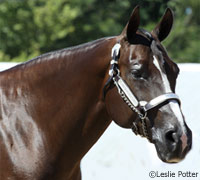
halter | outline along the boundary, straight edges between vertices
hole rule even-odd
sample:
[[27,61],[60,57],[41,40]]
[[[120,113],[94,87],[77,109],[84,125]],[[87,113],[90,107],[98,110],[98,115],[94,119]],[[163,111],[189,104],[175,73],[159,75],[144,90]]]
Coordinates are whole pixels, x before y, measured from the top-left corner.
[[[118,67],[118,62],[120,55],[120,50],[121,46],[120,43],[116,43],[112,49],[111,56],[112,58],[110,62],[110,66],[109,75],[110,77],[106,84],[104,88],[104,94],[105,96],[105,91],[107,86],[110,86],[111,82],[114,82],[114,84],[117,88],[119,94],[124,101],[130,108],[133,111],[138,115],[142,128],[142,133],[140,134],[142,137],[146,137],[151,142],[149,133],[147,129],[147,119],[148,121],[147,115],[148,111],[166,102],[168,103],[172,100],[176,100],[180,105],[180,100],[178,96],[176,94],[172,93],[167,93],[159,96],[149,101],[150,102],[144,101],[138,101],[137,98],[130,89],[126,82],[124,81],[120,75],[120,71]],[[138,122],[133,121],[132,128],[133,132],[137,135],[139,134],[139,126]]]

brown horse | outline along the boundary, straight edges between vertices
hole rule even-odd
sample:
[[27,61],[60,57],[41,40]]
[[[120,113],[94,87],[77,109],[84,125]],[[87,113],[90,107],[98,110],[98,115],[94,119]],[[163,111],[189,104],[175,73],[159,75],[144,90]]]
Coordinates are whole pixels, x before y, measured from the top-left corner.
[[0,180],[39,180],[43,179],[62,180],[76,180],[81,179],[80,162],[83,157],[94,144],[113,120],[120,126],[126,128],[132,128],[135,133],[147,137],[156,147],[158,155],[164,162],[178,162],[183,159],[192,146],[192,134],[185,122],[180,107],[180,101],[175,92],[176,79],[179,71],[178,67],[168,56],[160,42],[166,38],[172,28],[173,16],[171,10],[167,9],[160,22],[150,34],[144,30],[138,29],[139,23],[139,7],[136,7],[126,27],[119,36],[105,38],[79,46],[49,53],[0,73]]

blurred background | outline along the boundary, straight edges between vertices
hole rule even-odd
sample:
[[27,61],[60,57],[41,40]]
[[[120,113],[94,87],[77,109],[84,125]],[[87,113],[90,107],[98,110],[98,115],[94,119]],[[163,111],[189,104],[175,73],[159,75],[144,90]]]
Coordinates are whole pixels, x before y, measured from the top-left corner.
[[175,17],[175,22],[173,30],[168,38],[163,42],[168,51],[170,56],[177,62],[200,62],[200,55],[199,51],[200,43],[200,0],[122,0],[48,0],[0,0],[0,61],[22,62],[47,52],[76,45],[103,37],[116,35],[120,34],[126,24],[133,9],[138,3],[141,7],[140,11],[141,19],[141,27],[145,28],[146,30],[151,31],[158,22],[165,11],[166,7],[169,7],[173,9]]

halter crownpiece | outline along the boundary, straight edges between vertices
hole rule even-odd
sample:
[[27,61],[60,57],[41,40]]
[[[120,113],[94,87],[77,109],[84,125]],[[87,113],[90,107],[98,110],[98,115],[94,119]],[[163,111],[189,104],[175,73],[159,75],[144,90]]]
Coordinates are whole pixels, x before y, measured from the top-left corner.
[[115,73],[119,73],[117,71],[118,67],[116,66],[118,66],[118,62],[119,56],[121,45],[118,43],[116,43],[112,49],[111,55],[112,59],[110,63],[111,65],[111,69],[110,67],[109,73],[110,77],[114,76]]
[[[110,77],[108,81],[105,86],[107,86],[113,81],[118,90],[119,95],[121,96],[124,101],[131,109],[133,111],[138,114],[142,126],[142,130],[143,132],[139,135],[146,137],[150,142],[150,137],[147,128],[147,112],[152,109],[166,102],[168,103],[172,100],[176,100],[180,105],[180,100],[178,96],[174,93],[167,93],[159,96],[149,101],[150,102],[144,101],[138,101],[137,97],[135,96],[125,81],[121,78],[120,73],[120,71],[118,67],[118,62],[120,54],[120,50],[121,46],[120,43],[116,43],[112,49],[111,55],[112,59],[110,63],[110,67],[109,74]],[[133,122],[132,130],[137,136],[139,133],[139,125],[135,122]]]

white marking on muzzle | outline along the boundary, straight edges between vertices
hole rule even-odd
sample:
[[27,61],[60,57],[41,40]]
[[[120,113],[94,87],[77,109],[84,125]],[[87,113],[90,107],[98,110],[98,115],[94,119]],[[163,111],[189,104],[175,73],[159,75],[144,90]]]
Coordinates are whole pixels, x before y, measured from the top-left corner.
[[[176,117],[180,124],[183,132],[184,134],[186,133],[186,129],[185,128],[183,116],[181,112],[180,107],[177,101],[173,100],[172,99],[169,103],[170,108]],[[163,72],[162,71],[157,58],[154,55],[153,58],[153,62],[156,68],[159,70],[161,77],[164,87],[165,92],[163,93],[167,93],[172,92],[169,82],[169,81],[166,74]]]

